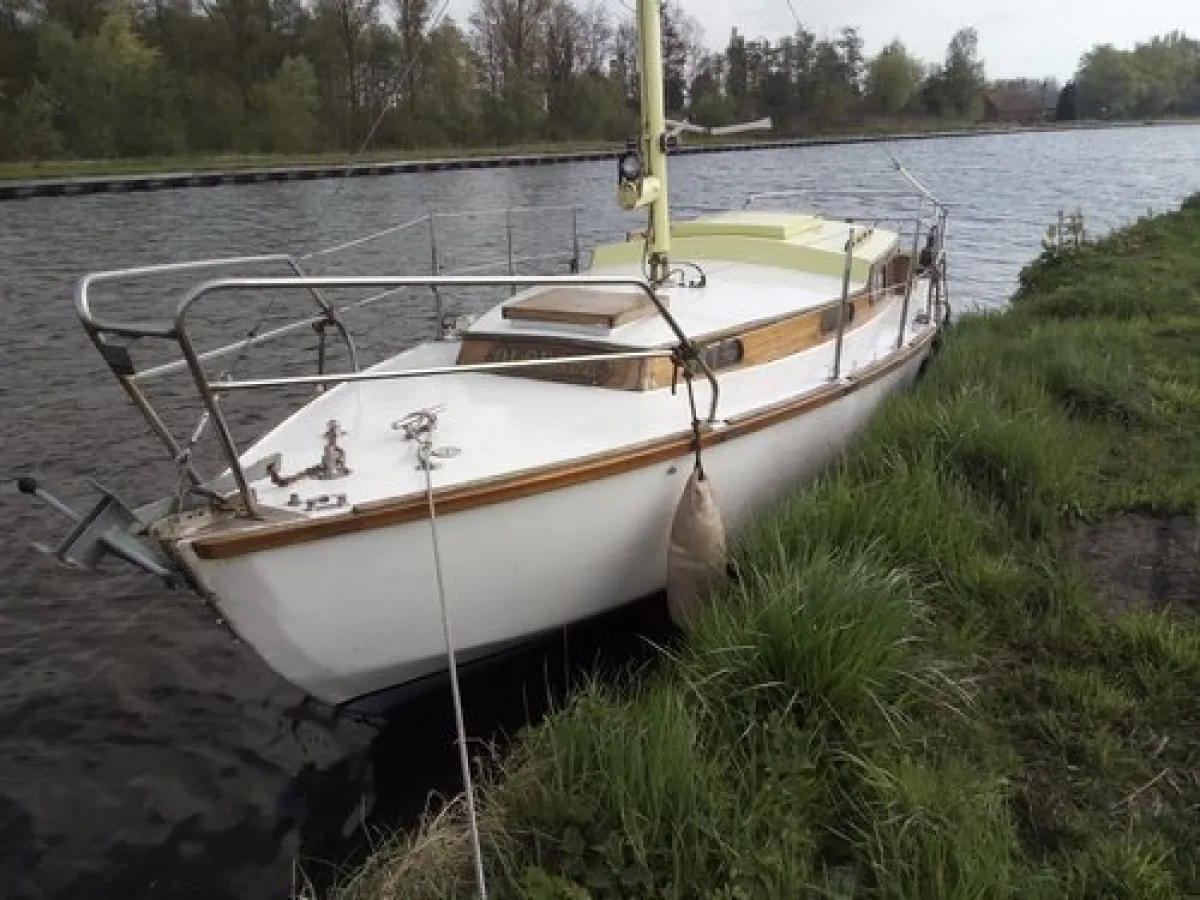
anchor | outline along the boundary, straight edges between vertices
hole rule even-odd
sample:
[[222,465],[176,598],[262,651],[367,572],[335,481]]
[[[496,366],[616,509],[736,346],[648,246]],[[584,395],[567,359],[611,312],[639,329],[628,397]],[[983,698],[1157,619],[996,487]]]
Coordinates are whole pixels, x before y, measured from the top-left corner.
[[68,565],[94,570],[98,562],[107,554],[112,554],[164,580],[168,587],[175,588],[180,582],[179,574],[162,555],[134,535],[131,530],[143,523],[113,492],[93,480],[92,483],[103,496],[88,513],[82,515],[41,487],[35,478],[26,476],[18,479],[17,486],[21,493],[37,497],[75,525],[56,550],[35,542],[34,547]]
[[[134,534],[162,517],[187,510],[219,506],[227,501],[224,495],[236,489],[233,473],[227,471],[207,483],[190,485],[181,497],[168,497],[131,509],[112,492],[94,480],[91,484],[102,494],[101,498],[86,515],[82,515],[41,487],[34,477],[18,477],[17,486],[21,493],[38,498],[73,524],[72,530],[55,550],[36,542],[33,547],[67,565],[95,570],[97,563],[107,554],[112,554],[164,580],[168,587],[175,588],[183,581],[181,574],[161,551]],[[245,479],[250,482],[266,477],[272,469],[280,464],[281,454],[273,453],[244,468]]]

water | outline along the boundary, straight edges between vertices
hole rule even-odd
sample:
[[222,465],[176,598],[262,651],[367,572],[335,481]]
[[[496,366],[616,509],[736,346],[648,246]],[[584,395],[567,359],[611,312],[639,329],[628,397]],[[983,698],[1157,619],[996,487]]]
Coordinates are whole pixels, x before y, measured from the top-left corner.
[[[288,894],[296,853],[338,859],[354,843],[352,831],[368,807],[411,814],[431,787],[456,784],[448,699],[441,692],[412,705],[387,727],[330,716],[281,682],[215,623],[212,613],[190,594],[173,593],[113,562],[103,578],[56,569],[27,545],[58,539],[64,524],[10,488],[11,478],[31,471],[78,507],[91,499],[90,476],[137,502],[174,483],[160,464],[162,454],[78,327],[72,305],[73,280],[86,271],[193,257],[315,249],[427,211],[576,203],[589,209],[579,222],[585,244],[642,224],[613,204],[615,165],[592,163],[526,169],[465,171],[337,182],[236,186],[156,193],[35,200],[0,205],[0,296],[8,325],[0,334],[0,406],[5,427],[0,436],[0,516],[10,537],[0,568],[0,876],[4,897],[142,897],[269,898]],[[1082,208],[1092,231],[1106,231],[1150,210],[1170,209],[1200,187],[1200,126],[944,139],[892,145],[903,161],[954,209],[948,240],[956,307],[1002,305],[1059,209]],[[880,146],[859,145],[681,157],[671,165],[672,194],[679,206],[737,206],[748,192],[803,188],[822,194],[833,211],[862,212],[874,208],[871,192],[901,187]],[[467,719],[477,728],[513,727],[540,706],[546,668],[560,673],[627,633],[621,624],[589,633],[582,645],[519,658],[495,675],[468,681]],[[430,327],[432,309],[426,297],[406,316],[365,313],[360,345],[370,358]],[[425,245],[398,239],[360,249],[330,271],[350,271],[355,264],[386,272],[424,264]],[[504,252],[501,232],[447,233],[442,238],[450,263]],[[275,413],[259,398],[238,409],[241,428],[259,427]],[[228,300],[210,318],[214,334],[243,334],[226,319],[237,309]],[[565,248],[568,219],[546,221]],[[132,290],[125,300],[150,305],[158,296]],[[162,387],[162,396],[185,396],[179,382]],[[195,421],[191,407],[178,420]]]

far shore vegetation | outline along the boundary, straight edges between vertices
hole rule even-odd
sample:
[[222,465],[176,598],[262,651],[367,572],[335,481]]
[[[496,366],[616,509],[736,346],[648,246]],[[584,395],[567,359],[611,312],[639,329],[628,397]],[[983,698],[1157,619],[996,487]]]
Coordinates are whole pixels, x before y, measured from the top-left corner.
[[[460,154],[620,144],[637,129],[636,36],[629,8],[596,0],[473,0],[462,23],[445,16],[445,4],[431,0],[321,0],[310,5],[286,0],[214,0],[202,4],[0,0],[0,158],[7,178],[231,167],[277,161],[358,159],[362,149],[392,157],[412,153]],[[1200,115],[1200,44],[1177,31],[1121,49],[1106,43],[1085,52],[1066,85],[1033,72],[1026,78],[990,79],[972,26],[956,31],[939,60],[914,58],[898,36],[871,56],[853,23],[823,39],[801,23],[787,35],[705,35],[680,0],[669,0],[663,8],[664,92],[669,115],[712,127],[772,117],[771,133],[746,132],[742,139],[1090,120],[1129,121]]]
[[[624,148],[624,142],[596,140],[590,141],[547,141],[501,146],[486,145],[434,147],[419,149],[379,149],[353,153],[341,150],[302,154],[238,153],[101,159],[64,159],[0,162],[0,181],[50,180],[76,178],[157,175],[177,173],[222,172],[284,168],[354,166],[412,160],[457,159],[498,156],[545,155],[605,152],[615,154]],[[804,138],[833,141],[867,136],[883,138],[942,133],[959,136],[1004,133],[1011,129],[1005,125],[981,125],[959,120],[898,118],[872,121],[810,133]],[[1139,121],[1078,120],[1017,126],[1049,130],[1200,123],[1200,116],[1192,117],[1171,117]],[[780,138],[745,135],[726,137],[687,135],[685,146],[768,146]]]
[[[1200,650],[1200,464],[1200,201],[1199,194],[1178,210],[1148,217],[1095,242],[1075,227],[1026,268],[1008,309],[960,316],[922,380],[886,405],[836,466],[815,483],[782,498],[735,542],[733,572],[690,632],[663,649],[655,666],[586,686],[499,752],[482,776],[481,819],[490,893],[495,898],[837,898],[1073,900],[1166,900],[1200,896]],[[415,833],[397,835],[327,894],[336,900],[473,897],[472,865],[460,802],[453,802]]]

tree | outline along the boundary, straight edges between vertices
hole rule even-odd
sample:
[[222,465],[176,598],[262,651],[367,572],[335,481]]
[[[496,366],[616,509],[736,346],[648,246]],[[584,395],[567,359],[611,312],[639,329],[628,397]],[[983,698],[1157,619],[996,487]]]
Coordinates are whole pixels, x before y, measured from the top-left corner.
[[362,120],[361,114],[365,99],[363,88],[363,59],[369,29],[377,20],[381,0],[318,0],[318,16],[323,23],[325,34],[338,50],[331,55],[343,82],[343,97],[346,114],[342,124],[343,138],[349,146],[357,143],[365,134],[367,126]]
[[[725,86],[725,92],[737,111],[738,116],[743,114],[750,99],[748,57],[745,38],[740,35],[735,27],[732,31],[728,47],[725,52],[725,62],[727,74]],[[715,81],[712,87],[719,88]],[[710,65],[708,70],[712,71],[714,67]]]
[[1136,117],[1195,111],[1200,107],[1200,44],[1177,31],[1136,45],[1132,51],[1121,51],[1109,44],[1097,45],[1081,58],[1076,78],[1079,114],[1085,117]]
[[1083,56],[1076,76],[1078,111],[1085,118],[1123,117],[1136,114],[1141,77],[1135,66],[1132,55],[1119,51],[1110,44],[1097,46]]
[[843,58],[838,43],[824,40],[817,43],[814,53],[813,63],[808,75],[809,93],[812,99],[812,111],[817,123],[830,124],[846,121],[858,99],[857,86],[849,80],[850,69]]
[[817,42],[815,35],[798,26],[796,31],[779,42],[779,71],[787,85],[786,101],[781,108],[769,110],[769,114],[777,118],[780,128],[789,131],[795,131],[800,127],[806,116],[811,116],[816,106],[815,93],[815,65]]
[[941,101],[946,111],[966,116],[970,114],[977,104],[984,82],[984,65],[978,58],[978,34],[972,26],[957,31],[947,46],[944,68],[941,73]]
[[425,45],[424,30],[428,22],[430,11],[430,0],[395,0],[396,16],[396,28],[399,38],[399,49],[405,68],[405,76],[403,86],[404,100],[410,116],[415,116],[418,104],[418,92],[417,85],[421,82],[425,66]]
[[627,20],[618,24],[613,34],[612,49],[612,56],[609,66],[610,77],[621,85],[626,106],[631,110],[636,109],[639,89],[639,73],[637,69],[637,55],[636,32],[631,21]]
[[488,70],[493,90],[508,77],[519,77],[531,81],[539,74],[538,65],[542,56],[542,43],[553,0],[479,0],[469,19],[476,49]]
[[417,109],[420,139],[422,143],[437,145],[449,143],[474,143],[481,139],[479,120],[479,96],[475,88],[479,80],[475,58],[463,33],[454,22],[444,22],[428,36],[428,64]]
[[474,48],[481,61],[482,87],[486,95],[484,113],[488,129],[499,142],[510,142],[529,139],[539,135],[546,117],[546,93],[543,79],[545,55],[544,41],[553,0],[479,0],[469,19]]
[[697,64],[703,53],[700,42],[701,29],[696,19],[685,12],[677,0],[666,0],[662,7],[661,35],[662,39],[663,79],[664,104],[669,115],[682,114],[687,102],[687,91]]
[[1060,92],[1057,103],[1055,117],[1059,121],[1068,121],[1077,119],[1078,115],[1075,83],[1069,80]]
[[145,44],[135,31],[130,7],[116,4],[104,18],[97,33],[77,37],[55,22],[41,28],[39,54],[44,63],[49,89],[64,109],[56,124],[68,145],[77,152],[90,157],[168,155],[182,147],[182,128],[170,80],[157,50]]
[[917,95],[924,72],[922,64],[909,54],[903,43],[896,39],[883,48],[867,66],[866,83],[866,102],[870,111],[885,115],[895,115],[906,109]]
[[260,110],[259,125],[259,148],[267,152],[284,153],[310,152],[321,147],[324,143],[319,117],[320,103],[316,76],[311,63],[304,56],[289,56],[282,63],[278,71],[270,81],[259,87],[257,99]]
[[42,21],[55,23],[63,27],[74,37],[80,37],[97,32],[110,11],[110,4],[105,0],[35,0],[28,5],[34,8]]
[[0,157],[27,160],[38,160],[52,158],[60,153],[63,147],[62,137],[53,125],[54,105],[52,92],[41,82],[35,78],[32,84],[16,100],[10,113],[0,116]]
[[0,0],[0,84],[7,88],[9,99],[18,97],[36,77],[38,58],[38,32],[34,9],[34,0]]
[[271,8],[268,0],[196,0],[213,26],[209,34],[216,42],[228,74],[232,78],[246,103],[250,102],[254,86],[259,81],[270,76],[280,61],[272,58],[270,49],[274,41]]
[[837,42],[837,47],[841,63],[841,72],[840,77],[850,92],[857,96],[861,93],[865,61],[863,50],[863,41],[856,28],[849,27],[841,29],[841,35]]
[[577,21],[576,50],[580,67],[583,71],[597,75],[603,75],[614,50],[614,30],[607,9],[602,0],[592,0],[589,6],[576,11]]
[[545,49],[544,71],[546,82],[546,95],[547,117],[550,137],[560,139],[571,136],[563,129],[570,115],[573,98],[572,91],[576,67],[578,38],[582,29],[579,15],[567,0],[557,0],[547,19],[544,45]]
[[[0,156],[127,156],[178,152],[299,152],[332,146],[356,151],[369,133],[373,146],[411,147],[625,136],[636,130],[639,79],[634,18],[606,0],[475,0],[465,29],[442,17],[445,7],[434,0],[0,0]],[[679,0],[668,0],[662,10],[664,98],[671,114],[714,126],[768,115],[783,134],[843,124],[867,115],[895,116],[919,110],[957,119],[970,114],[984,84],[976,31],[967,27],[954,34],[943,59],[926,71],[897,38],[868,60],[856,28],[842,28],[823,41],[801,26],[779,38],[748,38],[737,28],[717,53],[704,50],[699,25]],[[1200,114],[1200,43],[1173,31],[1120,51],[1102,44],[1082,56],[1075,78],[1063,89],[1052,79],[1009,79],[995,84],[1036,94],[1044,108],[1059,98],[1059,117]]]

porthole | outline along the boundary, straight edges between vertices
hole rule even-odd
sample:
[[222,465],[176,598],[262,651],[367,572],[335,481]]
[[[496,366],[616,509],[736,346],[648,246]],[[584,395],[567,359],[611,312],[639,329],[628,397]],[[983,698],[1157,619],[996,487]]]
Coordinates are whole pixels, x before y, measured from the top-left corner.
[[702,352],[702,357],[709,368],[714,370],[726,368],[740,363],[744,357],[744,348],[741,340],[737,338],[729,338],[706,346]]

